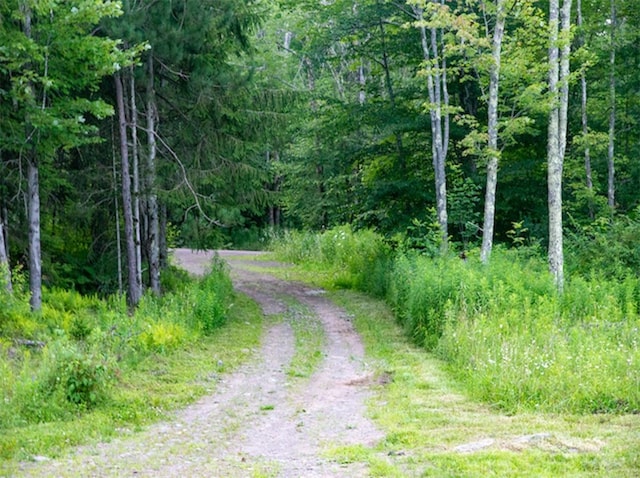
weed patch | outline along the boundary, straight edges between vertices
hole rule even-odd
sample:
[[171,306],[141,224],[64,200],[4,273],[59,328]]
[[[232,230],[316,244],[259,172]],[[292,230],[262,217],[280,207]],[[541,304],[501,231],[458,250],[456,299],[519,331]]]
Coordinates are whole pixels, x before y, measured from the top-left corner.
[[[0,474],[21,459],[35,455],[56,456],[69,446],[111,436],[117,428],[137,427],[163,416],[167,411],[186,404],[214,387],[217,374],[233,369],[248,356],[258,343],[261,332],[261,314],[255,304],[233,294],[226,269],[218,262],[213,262],[211,274],[199,281],[193,281],[160,298],[149,295],[144,297],[134,315],[129,315],[123,298],[85,297],[75,292],[58,290],[46,291],[42,316],[29,313],[26,298],[18,294],[8,297],[10,306],[1,312],[5,318],[0,323],[0,464]],[[205,305],[193,306],[201,300]]]

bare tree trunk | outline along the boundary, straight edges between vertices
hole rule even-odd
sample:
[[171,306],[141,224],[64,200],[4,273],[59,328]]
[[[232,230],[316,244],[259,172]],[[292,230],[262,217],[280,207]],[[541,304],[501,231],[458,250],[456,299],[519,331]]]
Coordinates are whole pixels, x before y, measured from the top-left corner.
[[42,281],[41,258],[40,194],[39,193],[39,171],[37,161],[35,157],[35,151],[31,151],[28,163],[28,169],[27,173],[28,181],[28,211],[29,233],[29,268],[30,290],[31,294],[30,303],[32,311],[40,311],[42,307]]
[[118,180],[115,149],[115,133],[112,129],[112,169],[113,177],[114,199],[114,206],[116,226],[116,240],[117,264],[118,294],[122,294],[123,288],[122,259],[121,230],[120,232],[120,219],[118,195]]
[[3,219],[0,213],[0,286],[4,285],[5,291],[12,292],[11,272],[10,267],[4,230],[5,228]]
[[124,96],[122,80],[120,73],[116,73],[114,77],[116,93],[120,136],[121,166],[123,206],[123,211],[125,226],[125,234],[127,254],[128,286],[128,303],[130,307],[135,307],[139,302],[141,295],[141,285],[138,281],[139,274],[138,271],[139,267],[136,258],[136,247],[134,233],[134,226],[132,202],[129,156],[127,141],[127,129]]
[[[588,206],[589,217],[594,220],[594,209],[592,197],[593,193],[592,167],[591,165],[590,146],[588,142],[588,112],[587,107],[588,91],[587,86],[586,73],[583,68],[581,75],[581,118],[582,132],[585,143],[584,159],[585,171],[585,180],[587,189],[589,193]],[[583,20],[581,4],[581,0],[577,0],[577,24],[579,28],[583,26]],[[585,43],[583,35],[580,39],[581,46]]]
[[[35,146],[35,136],[37,132],[27,119],[27,126],[25,131],[28,155],[27,162],[27,212],[29,227],[28,239],[29,243],[29,264],[30,304],[32,311],[40,311],[42,307],[42,285],[41,252],[40,198],[39,187],[39,170],[37,160],[37,152]],[[25,3],[21,5],[24,15],[23,34],[30,39],[31,35],[32,20],[30,7]],[[29,89],[32,93],[34,89],[31,84]]]
[[142,252],[141,229],[140,184],[140,167],[137,132],[138,128],[138,113],[136,101],[135,78],[132,65],[129,74],[130,96],[129,100],[130,106],[131,136],[132,172],[133,225],[134,229],[135,244],[137,268],[137,276],[136,281],[142,286]]
[[[446,251],[448,247],[448,218],[447,209],[446,162],[449,132],[448,97],[446,82],[446,62],[440,53],[438,46],[438,29],[434,27],[429,28],[429,36],[425,24],[420,24],[421,44],[426,65],[428,95],[429,95],[432,138],[432,156],[435,175],[436,205],[438,221],[441,230],[442,252]],[[417,20],[423,23],[424,19],[424,10],[414,5],[413,9]]]
[[570,60],[571,46],[570,32],[571,22],[571,8],[572,0],[564,0],[560,14],[560,21],[561,31],[559,52],[560,54],[559,61],[560,65],[559,78],[559,97],[560,101],[559,108],[559,150],[562,161],[564,161],[567,142],[567,133],[568,115],[569,93]]
[[[558,291],[562,293],[564,286],[564,266],[562,212],[562,185],[564,154],[566,147],[566,139],[568,95],[569,55],[570,51],[569,38],[571,0],[564,0],[561,15],[559,7],[559,0],[550,0],[549,35],[549,88],[551,104],[548,132],[548,198],[549,220],[549,267],[554,279]],[[562,49],[559,45],[560,40],[559,29],[560,22],[562,26]]]
[[165,269],[168,265],[168,254],[167,231],[167,209],[165,204],[160,203],[159,212],[159,252],[160,268]]
[[490,78],[488,112],[488,147],[490,156],[487,167],[487,174],[481,255],[482,263],[488,263],[491,254],[493,242],[495,215],[498,163],[498,104],[499,82],[501,62],[501,49],[505,23],[504,0],[497,0],[496,22],[492,42],[492,63],[490,69]]
[[160,262],[159,239],[159,221],[158,204],[156,192],[156,162],[157,152],[156,139],[157,119],[158,115],[154,87],[154,78],[153,55],[150,54],[148,59],[147,106],[147,127],[148,151],[146,169],[146,178],[145,182],[148,217],[149,224],[148,224],[149,270],[150,289],[156,294],[160,294]]
[[616,30],[617,16],[615,0],[611,0],[610,5],[611,10],[610,39],[610,66],[609,89],[609,100],[610,104],[609,121],[608,162],[608,205],[612,214],[615,209],[615,140],[616,118],[616,76],[615,72],[616,54],[615,36]]

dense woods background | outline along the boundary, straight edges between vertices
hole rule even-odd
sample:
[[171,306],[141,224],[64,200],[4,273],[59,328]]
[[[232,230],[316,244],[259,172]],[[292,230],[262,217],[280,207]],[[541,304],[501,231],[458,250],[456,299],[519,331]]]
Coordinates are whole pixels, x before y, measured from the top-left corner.
[[10,0],[0,6],[0,193],[1,235],[0,260],[6,272],[29,273],[33,309],[40,308],[40,284],[106,294],[126,289],[132,305],[147,287],[159,294],[169,244],[196,247],[261,247],[271,231],[286,228],[323,229],[346,223],[378,231],[393,245],[438,254],[448,249],[458,253],[482,246],[484,260],[488,262],[493,241],[510,246],[529,245],[550,253],[552,271],[561,285],[557,254],[567,253],[569,270],[601,269],[609,275],[638,273],[640,149],[639,8],[632,0],[535,1],[531,0],[394,1],[374,0],[294,1],[48,1]]

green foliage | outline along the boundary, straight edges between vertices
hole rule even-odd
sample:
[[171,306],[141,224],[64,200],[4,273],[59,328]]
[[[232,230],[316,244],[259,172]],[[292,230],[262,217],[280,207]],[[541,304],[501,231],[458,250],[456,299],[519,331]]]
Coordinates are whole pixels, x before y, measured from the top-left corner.
[[578,228],[577,232],[569,232],[567,239],[567,263],[570,272],[579,272],[587,275],[592,273],[613,279],[624,280],[629,274],[640,278],[640,248],[637,241],[640,236],[640,209],[636,209],[633,214],[626,216],[617,216],[613,219],[603,217],[597,219],[590,223]]
[[103,364],[95,361],[88,357],[74,357],[65,359],[64,367],[61,372],[65,394],[68,401],[74,404],[89,407],[95,406],[104,394],[109,377],[109,373],[107,367]]
[[[353,232],[348,228],[335,228],[320,234],[291,232],[274,241],[274,250],[283,259],[299,263],[313,271],[314,280],[328,286],[357,288],[385,296],[405,331],[419,346],[435,353],[449,364],[450,370],[474,396],[510,412],[529,410],[580,413],[634,413],[640,411],[640,392],[637,387],[640,377],[640,343],[636,337],[640,325],[640,280],[626,266],[624,279],[611,279],[606,269],[601,273],[573,274],[562,295],[558,294],[537,245],[523,246],[527,232],[522,224],[514,224],[511,234],[516,249],[495,248],[490,265],[480,264],[478,250],[468,251],[465,260],[452,255],[431,257],[408,250],[392,258],[380,237],[368,231]],[[358,273],[363,271],[368,280],[358,280]]]
[[[78,347],[68,342],[48,345],[41,351],[18,348],[4,338],[0,340],[0,476],[13,476],[20,473],[21,464],[35,456],[57,457],[71,447],[110,440],[124,429],[133,429],[165,417],[167,412],[192,402],[215,387],[213,377],[220,373],[231,371],[246,360],[252,350],[258,346],[262,330],[262,315],[257,304],[244,297],[238,297],[227,324],[216,333],[189,344],[189,348],[181,347],[165,351],[151,351],[136,349],[137,361],[118,360],[114,349],[110,359],[105,361],[96,355],[78,351]],[[103,363],[110,373],[103,398],[92,406],[72,404],[65,396],[65,388],[61,385],[52,393],[43,394],[45,378],[52,376],[47,370],[56,370],[56,364],[65,363],[50,359],[54,348],[57,356],[67,355],[79,358],[89,358],[92,364]],[[109,299],[110,320],[104,317],[110,328],[126,322],[126,304],[123,299]],[[95,342],[105,345],[112,334],[108,331]],[[188,309],[181,298],[174,308],[183,312]],[[127,328],[133,328],[138,318],[130,320]]]
[[227,267],[223,260],[216,256],[212,261],[211,269],[207,276],[201,281],[200,286],[192,300],[195,300],[193,313],[197,326],[200,327],[205,334],[209,334],[224,324],[226,320],[229,303],[229,299],[233,296],[232,285],[227,272]]
[[151,357],[166,357],[187,345],[197,344],[204,334],[213,335],[227,320],[232,294],[231,283],[226,269],[220,260],[215,259],[210,273],[198,282],[188,278],[173,292],[158,298],[151,294],[145,295],[133,315],[129,314],[123,297],[99,298],[61,289],[45,290],[42,313],[37,315],[30,312],[27,297],[18,293],[10,295],[3,291],[3,309],[0,313],[0,433],[4,435],[25,426],[73,419],[93,409],[107,408],[117,395],[125,377],[133,373]]
[[384,290],[384,267],[391,251],[380,235],[370,230],[353,231],[349,225],[332,228],[320,234],[306,232],[286,231],[279,237],[272,240],[271,247],[279,258],[284,261],[324,268],[330,271],[332,286],[366,290],[378,295],[382,294]]
[[640,285],[637,279],[628,279],[622,284],[595,275],[589,279],[573,278],[561,297],[556,294],[545,264],[538,260],[525,260],[516,253],[497,250],[490,267],[485,267],[473,256],[467,262],[456,258],[429,259],[420,257],[399,257],[391,274],[389,299],[401,322],[417,343],[435,352],[450,363],[452,370],[476,396],[507,410],[532,409],[581,412],[632,412],[640,410],[640,394],[634,385],[640,377],[634,364],[640,359],[640,349],[634,332],[640,325],[638,313]]

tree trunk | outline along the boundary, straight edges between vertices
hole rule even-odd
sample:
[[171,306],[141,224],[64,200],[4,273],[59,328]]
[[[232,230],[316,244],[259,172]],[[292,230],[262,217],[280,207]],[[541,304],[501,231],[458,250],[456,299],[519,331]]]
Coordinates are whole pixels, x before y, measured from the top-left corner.
[[[564,286],[564,266],[562,212],[562,185],[564,154],[566,147],[566,138],[568,94],[569,56],[570,51],[569,36],[571,0],[564,0],[561,16],[559,9],[559,0],[550,0],[549,35],[549,87],[551,106],[549,117],[548,136],[548,198],[549,220],[549,267],[554,279],[558,291],[562,293]],[[562,23],[562,49],[559,45],[560,38],[558,26]]]
[[4,230],[5,228],[3,219],[0,213],[0,286],[4,285],[5,291],[12,292],[11,274],[6,242]]
[[[29,265],[30,303],[32,311],[40,311],[42,307],[42,286],[41,253],[40,201],[39,186],[39,173],[34,136],[38,133],[26,117],[26,127],[25,133],[27,152],[27,212],[29,227],[28,239],[29,245]],[[31,39],[31,9],[26,3],[22,5],[24,16],[23,30],[25,37]],[[29,85],[29,91],[34,92],[33,85]]]
[[35,157],[35,151],[31,151],[27,166],[28,186],[28,209],[29,235],[29,268],[30,290],[31,295],[30,302],[32,311],[40,311],[42,307],[42,276],[41,263],[40,206],[39,183],[39,173],[37,161]]
[[[435,175],[436,205],[438,223],[441,229],[442,251],[446,251],[448,247],[448,220],[447,209],[446,164],[449,130],[449,119],[447,110],[448,104],[448,95],[446,83],[446,63],[440,54],[438,46],[438,30],[434,27],[430,28],[428,36],[426,27],[421,23],[420,28],[423,56],[427,66],[427,84],[430,106],[430,113],[432,136],[432,159]],[[424,12],[422,8],[414,6],[414,13],[418,21],[424,22]]]
[[124,96],[122,79],[120,73],[114,75],[117,104],[119,125],[120,139],[122,187],[123,205],[123,213],[125,225],[125,235],[127,254],[128,288],[128,303],[130,307],[135,307],[139,302],[141,295],[141,285],[138,281],[139,274],[138,271],[139,267],[136,257],[136,246],[135,242],[131,187],[131,180],[129,158],[129,154],[127,142],[127,129]]
[[149,262],[149,277],[151,290],[156,294],[160,294],[160,262],[159,239],[159,221],[158,204],[156,190],[156,168],[157,146],[156,147],[157,109],[154,87],[154,78],[153,55],[150,54],[147,63],[148,70],[147,97],[147,127],[148,149],[145,186],[148,216],[148,242],[149,252],[148,256]]
[[492,63],[490,69],[490,78],[488,112],[488,148],[490,156],[487,167],[487,181],[486,186],[481,259],[482,263],[488,263],[491,254],[493,241],[495,217],[495,206],[497,183],[498,161],[498,100],[501,59],[501,49],[505,23],[504,0],[497,0],[496,23],[492,43]]
[[[594,220],[593,191],[592,168],[591,164],[590,147],[588,140],[588,116],[587,105],[588,93],[586,76],[586,72],[582,68],[581,77],[581,118],[582,132],[585,143],[584,159],[585,171],[585,181],[587,189],[589,193],[588,206],[589,217]],[[583,24],[583,20],[581,4],[581,0],[577,0],[577,23],[580,29]],[[580,46],[585,44],[584,35],[582,33],[580,40]]]
[[167,209],[166,204],[160,203],[159,212],[159,256],[160,266],[161,270],[168,267],[168,255],[167,232]]
[[616,52],[615,38],[617,18],[615,0],[611,0],[610,5],[611,10],[610,39],[610,66],[609,89],[609,100],[610,104],[609,121],[608,162],[608,204],[611,214],[615,209],[615,140],[616,118],[616,76],[615,72]]
[[129,73],[130,97],[129,101],[130,105],[131,141],[132,165],[132,188],[133,210],[133,225],[134,229],[136,260],[137,264],[136,271],[137,275],[136,280],[142,289],[142,248],[141,233],[140,180],[140,167],[137,132],[138,128],[138,112],[136,102],[135,79],[132,65]]
[[123,287],[122,260],[121,232],[120,231],[120,219],[118,195],[118,180],[116,163],[115,144],[115,134],[112,134],[113,138],[112,145],[112,165],[114,196],[114,207],[116,227],[116,245],[117,257],[118,293],[122,295]]

